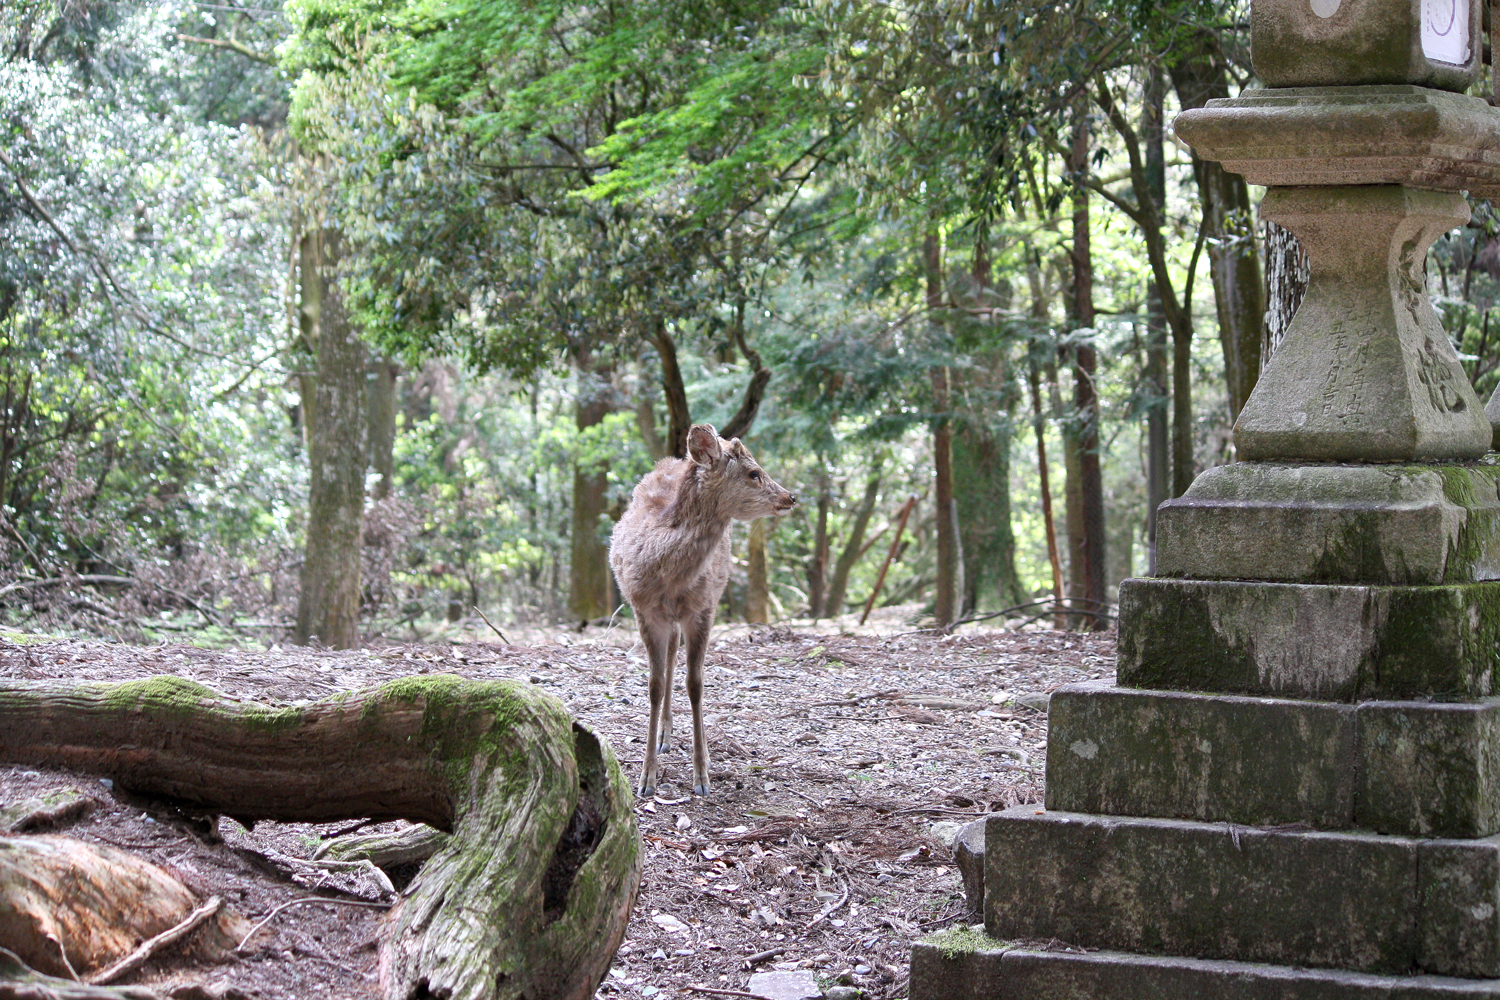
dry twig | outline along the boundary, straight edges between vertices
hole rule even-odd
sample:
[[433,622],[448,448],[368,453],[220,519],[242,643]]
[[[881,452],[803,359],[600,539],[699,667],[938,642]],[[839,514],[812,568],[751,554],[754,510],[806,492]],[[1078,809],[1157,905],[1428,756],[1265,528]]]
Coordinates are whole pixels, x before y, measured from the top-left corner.
[[323,897],[305,897],[282,904],[274,909],[258,922],[241,940],[234,950],[241,954],[247,942],[277,916],[286,910],[295,906],[317,904],[352,906],[370,908],[389,909],[390,904],[355,900],[346,900]]
[[199,927],[217,914],[222,906],[222,898],[213,895],[179,924],[143,942],[131,953],[88,979],[89,985],[102,985],[115,981],[138,968],[153,955],[165,948],[185,938]]

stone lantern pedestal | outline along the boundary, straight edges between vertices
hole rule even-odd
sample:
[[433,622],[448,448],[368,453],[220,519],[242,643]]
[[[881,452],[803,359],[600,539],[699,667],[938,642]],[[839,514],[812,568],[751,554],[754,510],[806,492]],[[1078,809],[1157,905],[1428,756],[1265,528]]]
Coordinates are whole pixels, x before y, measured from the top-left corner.
[[1252,17],[1257,70],[1268,87],[1178,116],[1176,132],[1200,154],[1269,187],[1261,211],[1296,234],[1312,260],[1308,295],[1234,427],[1239,463],[1208,471],[1158,512],[1158,576],[1121,585],[1118,685],[1068,685],[1051,696],[1045,808],[1019,807],[987,821],[983,934],[955,933],[914,946],[911,999],[1060,1000],[1410,1000],[1500,997],[1500,468],[1486,457],[1495,434],[1426,295],[1425,258],[1433,240],[1469,219],[1462,191],[1500,196],[1500,111],[1460,92],[1477,70],[1478,4],[1440,0],[1255,0]]

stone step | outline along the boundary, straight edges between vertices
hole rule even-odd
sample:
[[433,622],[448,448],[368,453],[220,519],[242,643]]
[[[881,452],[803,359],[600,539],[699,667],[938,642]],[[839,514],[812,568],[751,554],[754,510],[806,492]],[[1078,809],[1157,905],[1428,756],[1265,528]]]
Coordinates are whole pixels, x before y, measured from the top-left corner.
[[1148,578],[1127,580],[1121,583],[1117,677],[1122,686],[1152,689],[1244,693],[1348,701],[1377,698],[1459,700],[1500,694],[1500,581],[1432,586],[1393,586],[1250,582]]
[[1059,687],[1050,698],[1045,804],[1052,810],[1272,825],[1298,823],[1325,830],[1361,828],[1381,833],[1423,837],[1480,838],[1500,832],[1500,699],[1461,703],[1371,701],[1355,704],[1139,690],[1094,682]]
[[1165,501],[1158,510],[1156,575],[1163,577],[1291,582],[1425,585],[1473,582],[1500,577],[1500,467],[1490,465],[1344,466],[1240,462],[1208,469],[1197,477],[1183,496]]
[[1336,970],[1310,969],[1230,961],[1152,956],[1106,951],[1045,951],[992,939],[963,929],[913,944],[909,1000],[1500,1000],[1500,979],[1469,980],[1427,975],[1382,976]]
[[1084,947],[1392,974],[1413,972],[1477,978],[1500,977],[1500,838],[1427,840],[1360,833],[1257,828],[1176,820],[1088,815],[1021,806],[989,817],[986,840],[984,917],[987,933],[1002,939],[1055,939]]

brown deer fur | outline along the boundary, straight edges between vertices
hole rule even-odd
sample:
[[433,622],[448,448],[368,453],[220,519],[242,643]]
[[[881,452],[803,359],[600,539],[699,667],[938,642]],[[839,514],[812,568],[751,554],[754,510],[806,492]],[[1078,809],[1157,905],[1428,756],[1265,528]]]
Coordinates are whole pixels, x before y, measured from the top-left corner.
[[708,757],[701,710],[704,659],[713,619],[730,574],[730,521],[787,514],[797,499],[767,476],[738,438],[725,442],[711,425],[699,424],[689,428],[686,459],[665,458],[634,488],[630,504],[613,531],[609,559],[622,594],[632,606],[650,664],[650,713],[640,795],[653,796],[657,781],[657,753],[671,748],[671,683],[679,640],[686,646],[687,688],[693,715],[694,794],[708,793]]

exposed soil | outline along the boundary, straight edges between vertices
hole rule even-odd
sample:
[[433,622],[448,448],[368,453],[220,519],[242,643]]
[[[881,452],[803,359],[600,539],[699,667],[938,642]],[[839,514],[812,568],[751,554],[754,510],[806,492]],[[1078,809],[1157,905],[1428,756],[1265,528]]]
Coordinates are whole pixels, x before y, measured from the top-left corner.
[[[965,916],[961,885],[943,835],[987,811],[1041,800],[1047,717],[1035,697],[1063,683],[1113,676],[1114,638],[1047,631],[965,630],[953,636],[907,630],[893,616],[886,625],[862,629],[719,626],[708,660],[705,701],[712,760],[710,797],[691,798],[690,717],[680,686],[674,701],[677,747],[662,759],[662,786],[654,800],[636,803],[645,848],[642,888],[625,942],[598,996],[702,997],[689,986],[743,991],[753,970],[810,969],[826,981],[858,985],[872,998],[905,997],[910,942]],[[257,824],[251,832],[226,817],[217,823],[222,843],[211,843],[146,803],[121,801],[97,778],[0,768],[0,797],[7,805],[64,786],[84,791],[97,807],[57,832],[127,848],[168,869],[201,895],[217,894],[254,921],[291,900],[321,898],[277,914],[244,955],[213,966],[192,965],[182,954],[163,953],[130,980],[166,997],[362,998],[373,996],[380,909],[343,904],[365,891],[300,875],[301,885],[263,863],[255,852],[309,858],[321,838],[356,825]],[[230,695],[265,702],[312,700],[409,674],[454,673],[477,679],[520,679],[543,687],[610,741],[632,781],[638,777],[646,724],[646,669],[643,651],[627,626],[581,633],[561,628],[506,632],[517,645],[477,639],[339,653],[292,648],[213,650],[184,645],[139,647],[33,637],[0,643],[0,677],[120,681],[166,672],[192,678]]]

